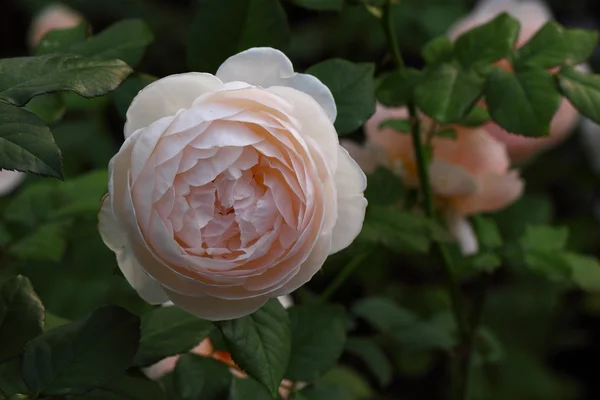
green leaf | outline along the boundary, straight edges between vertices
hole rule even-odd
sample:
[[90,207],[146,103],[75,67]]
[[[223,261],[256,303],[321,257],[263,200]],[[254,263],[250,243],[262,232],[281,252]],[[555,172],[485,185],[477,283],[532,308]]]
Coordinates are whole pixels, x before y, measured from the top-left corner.
[[391,382],[392,376],[392,367],[384,352],[373,340],[362,338],[349,338],[346,344],[346,351],[349,353],[354,355],[362,360],[373,374],[378,380],[381,387],[385,387]]
[[600,262],[596,258],[588,256],[567,252],[566,252],[561,255],[569,265],[571,270],[571,279],[581,289],[592,292],[600,292]]
[[[0,168],[35,173],[41,175],[62,178],[62,164],[60,152],[48,127],[33,114],[17,107],[0,102]],[[2,76],[0,72],[0,81]]]
[[127,375],[123,375],[112,379],[104,383],[100,387],[89,392],[82,396],[78,396],[73,399],[79,400],[165,400],[165,396],[161,388],[158,383],[145,378]]
[[496,68],[489,74],[485,89],[485,97],[489,112],[495,122],[510,132],[532,137],[545,136],[549,135],[549,129],[552,118],[560,106],[562,99],[552,75],[543,69],[529,68],[518,71],[514,74],[510,72]]
[[367,382],[358,374],[353,370],[347,367],[335,367],[316,384],[311,385],[299,392],[303,396],[299,399],[316,400],[357,400],[370,399],[374,398],[372,391]]
[[59,93],[54,93],[50,94],[35,97],[28,102],[25,109],[33,113],[45,123],[51,125],[57,123],[64,115],[66,111],[66,107],[62,98]]
[[139,318],[120,307],[109,306],[99,308],[85,318],[48,331],[27,343],[23,356],[23,378],[30,390],[34,393],[59,394],[80,393],[90,387],[95,387],[119,375],[130,365],[138,346],[139,338]]
[[216,323],[223,336],[233,358],[237,365],[268,388],[274,396],[283,377],[290,358],[291,344],[291,337],[290,322],[286,312],[277,299],[271,299],[259,310],[248,316],[228,321],[224,321]]
[[85,41],[77,43],[62,49],[62,53],[74,54],[104,60],[113,60],[118,59],[123,61],[130,66],[134,67],[139,63],[143,56],[146,48],[154,39],[151,31],[149,27],[143,20],[137,19],[130,19],[117,22],[98,34],[89,38]]
[[398,176],[388,169],[383,167],[378,167],[374,172],[368,175],[367,179],[368,183],[365,192],[365,196],[368,201],[370,206],[381,205],[391,205],[399,202],[404,192],[403,186],[402,182]]
[[243,378],[234,377],[230,388],[228,400],[272,400],[273,398],[266,388],[255,380],[251,378]]
[[466,117],[477,101],[481,97],[483,90],[483,80],[473,72],[464,71],[452,64],[443,64],[427,73],[425,78],[422,83],[417,86],[415,90],[415,98],[417,105],[423,112],[439,122],[444,124],[458,121]]
[[357,64],[341,59],[329,59],[311,67],[306,72],[316,77],[331,90],[337,106],[337,117],[334,125],[340,135],[351,133],[362,126],[375,111],[376,104],[375,93],[375,86],[373,77],[375,69],[374,64]]
[[0,99],[22,107],[32,98],[41,94],[59,91],[72,91],[84,97],[95,97],[103,95],[115,89],[132,71],[130,67],[120,60],[99,60],[70,55],[45,55],[47,56],[12,58],[0,60]]
[[199,0],[196,14],[193,21],[188,43],[187,52],[188,67],[193,71],[214,73],[227,58],[249,48],[256,47],[271,47],[281,49],[286,46],[290,39],[291,35],[284,11],[278,0],[228,0],[224,1],[204,0]]
[[383,129],[387,127],[391,128],[399,132],[407,133],[411,133],[411,125],[410,120],[406,119],[389,119],[382,121],[379,125],[379,129]]
[[489,121],[491,117],[490,116],[487,110],[479,106],[474,106],[466,117],[459,121],[458,120],[456,124],[471,127],[477,127],[482,125]]
[[560,251],[527,250],[524,255],[524,260],[525,266],[534,272],[543,276],[550,281],[559,282],[570,282],[572,274],[570,265],[562,256]]
[[396,107],[403,106],[414,99],[414,89],[423,79],[423,72],[412,68],[405,68],[405,69],[385,75],[378,84],[376,90],[376,96],[378,101],[385,106]]
[[292,3],[296,5],[307,9],[319,11],[341,11],[344,1],[342,0],[288,0]]
[[353,313],[369,322],[375,329],[390,335],[400,343],[414,349],[427,349],[431,348],[450,349],[455,343],[454,333],[455,329],[451,316],[446,313],[442,313],[427,320],[421,320],[414,313],[401,307],[388,299],[380,297],[370,297],[355,303],[352,309]]
[[86,38],[87,25],[83,23],[77,27],[65,30],[52,31],[44,37],[36,49],[35,55],[56,54],[71,54],[107,60],[119,59],[131,66],[136,66],[142,58],[146,48],[153,40],[153,36],[148,26],[144,21],[137,19],[121,20],[93,37]]
[[502,265],[502,261],[500,257],[494,253],[488,252],[484,252],[475,255],[469,258],[470,266],[474,269],[478,271],[492,272]]
[[27,393],[28,390],[21,376],[21,357],[16,357],[7,362],[0,363],[0,396],[4,395],[7,399],[13,400],[12,396],[13,396],[19,393]]
[[44,307],[34,290],[28,278],[21,276],[11,278],[0,281],[0,363],[14,356],[19,355],[27,342],[42,333],[45,320],[45,312]]
[[157,78],[149,75],[136,73],[132,75],[126,80],[123,83],[114,93],[114,102],[120,115],[124,118],[126,117],[126,113],[131,103],[137,94],[144,88],[151,83],[157,80]]
[[418,318],[411,312],[400,307],[390,299],[379,297],[371,297],[360,300],[353,305],[352,310],[353,313],[369,322],[373,327],[382,332],[393,331],[395,328],[408,326],[417,322]]
[[584,115],[597,123],[600,123],[600,75],[587,74],[579,71],[574,68],[568,67],[562,69],[558,76],[559,84],[563,94],[566,96],[576,109]]
[[518,50],[517,57],[517,67],[527,65],[540,67],[548,69],[562,64],[575,65],[588,59],[595,47],[598,39],[598,33],[579,29],[566,29],[554,21],[549,21],[522,47]]
[[478,67],[493,63],[501,59],[509,57],[512,53],[518,37],[520,26],[520,22],[506,13],[502,13],[492,20],[485,24],[464,33],[455,41],[455,56],[465,67]]
[[0,249],[4,248],[5,246],[11,242],[12,238],[12,236],[10,232],[9,232],[4,224],[0,222]]
[[526,227],[524,235],[520,240],[520,244],[526,252],[530,250],[553,251],[562,250],[566,245],[569,234],[568,228],[566,227],[540,226],[530,225]]
[[49,222],[39,227],[34,231],[12,245],[9,249],[9,253],[17,259],[27,261],[52,261],[59,262],[63,257],[67,248],[67,237],[73,222],[69,220],[61,220],[63,221]]
[[453,58],[454,54],[453,53],[454,47],[452,42],[445,36],[440,36],[435,38],[430,41],[423,47],[422,51],[422,55],[425,60],[429,66],[433,66],[441,64],[446,62],[450,62]]
[[84,21],[74,27],[66,29],[54,29],[48,32],[40,41],[36,47],[34,53],[37,56],[59,53],[69,53],[68,49],[73,45],[82,42],[86,40],[87,34],[89,28],[87,22]]
[[359,236],[362,240],[374,244],[380,244],[394,251],[401,253],[423,253],[428,251],[431,240],[435,232],[432,224],[426,217],[405,211],[394,207],[373,205],[368,208],[365,218],[363,228]]
[[337,307],[319,304],[320,305],[305,305],[292,307],[288,310],[292,334],[292,349],[285,377],[293,381],[314,381],[324,372],[333,367],[342,354],[346,338],[345,331],[345,313]]
[[143,366],[152,364],[166,357],[186,352],[196,346],[209,335],[213,327],[212,323],[198,318],[176,307],[159,307],[141,316],[141,338],[139,348],[134,360],[134,365]]
[[493,249],[503,246],[503,241],[500,232],[496,223],[493,219],[484,217],[479,215],[472,219],[477,236],[480,245],[488,249]]
[[229,389],[233,376],[226,365],[211,358],[203,357],[190,353],[181,356],[176,365],[174,372],[174,378],[176,390],[182,400],[216,400],[223,399]]

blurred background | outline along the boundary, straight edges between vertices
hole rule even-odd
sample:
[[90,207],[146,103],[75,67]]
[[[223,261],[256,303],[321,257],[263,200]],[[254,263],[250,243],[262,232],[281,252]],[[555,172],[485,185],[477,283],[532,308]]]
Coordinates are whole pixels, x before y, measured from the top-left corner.
[[[489,368],[477,370],[473,377],[475,398],[488,399],[600,399],[597,361],[600,357],[600,296],[572,291],[560,284],[545,283],[533,278],[515,265],[493,277],[493,287],[488,296],[482,323],[494,333],[485,350]],[[494,216],[505,238],[518,237],[528,223],[554,223],[568,226],[571,232],[569,248],[600,257],[600,171],[593,169],[594,152],[577,130],[567,141],[521,166],[527,185],[527,195],[514,205]],[[114,256],[100,241],[93,217],[79,222],[70,233],[60,260],[17,262],[30,278],[54,319],[77,319],[99,304],[116,303],[141,312],[146,307],[117,272]],[[359,0],[349,1],[340,12],[316,12],[297,7],[292,2],[282,1],[292,30],[292,39],[286,51],[298,71],[325,59],[339,57],[358,62],[375,62],[380,73],[392,67],[378,19]],[[156,37],[136,71],[156,77],[188,71],[186,53],[197,0],[64,0],[65,4],[82,14],[96,33],[123,18],[141,18],[149,24]],[[75,177],[85,172],[104,169],[122,141],[123,109],[135,94],[125,88],[108,97],[88,101],[65,96],[66,115],[51,127],[64,157],[65,177]],[[446,308],[447,300],[432,264],[436,261],[425,256],[399,256],[382,247],[332,299],[350,307],[358,298],[370,295],[386,295],[425,316]],[[435,384],[443,373],[441,356],[435,349],[408,350],[384,343],[394,375],[385,385],[369,374],[364,364],[351,354],[344,355],[344,363],[352,367],[353,379],[377,388],[377,398],[398,399],[434,399],[444,395]],[[467,0],[400,0],[395,17],[401,48],[408,65],[422,67],[420,49],[431,38],[445,33],[452,24],[471,10],[475,2]],[[29,55],[28,30],[33,17],[52,1],[46,0],[0,0],[0,58]],[[21,188],[11,196],[0,199],[0,209],[7,215],[33,215],[29,220],[19,222],[24,232],[40,224],[41,212],[64,200],[52,197],[52,181],[45,187]],[[600,0],[549,0],[548,4],[559,22],[566,26],[596,29],[600,26]],[[310,285],[295,295],[298,300],[318,294],[360,248],[360,244],[331,258]],[[356,335],[369,335],[369,328],[356,319],[349,321]],[[589,63],[596,72],[600,67],[600,47]],[[72,196],[86,189],[74,184]],[[97,179],[101,183],[107,177],[99,171]],[[359,131],[352,136],[359,141],[363,133]],[[37,182],[40,178],[29,177],[28,182]]]

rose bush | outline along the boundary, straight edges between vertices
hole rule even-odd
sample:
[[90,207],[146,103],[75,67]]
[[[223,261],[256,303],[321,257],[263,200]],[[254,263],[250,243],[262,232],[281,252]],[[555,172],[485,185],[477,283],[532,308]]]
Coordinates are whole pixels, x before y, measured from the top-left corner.
[[[462,249],[465,254],[477,253],[478,247],[475,236],[466,217],[477,213],[497,211],[509,205],[521,196],[524,186],[517,171],[510,169],[510,162],[505,145],[480,128],[472,129],[459,126],[450,126],[456,133],[456,139],[436,136],[431,140],[432,152],[432,159],[429,169],[432,191]],[[343,142],[355,159],[359,161],[366,172],[372,172],[375,166],[380,164],[389,168],[401,177],[404,183],[410,187],[418,186],[419,180],[412,139],[408,133],[399,132],[388,126],[381,127],[381,123],[390,119],[405,119],[409,116],[406,108],[390,109],[379,105],[376,112],[365,125],[367,142],[363,149],[350,142]],[[430,119],[422,117],[423,132],[429,132],[432,123]]]
[[364,173],[339,144],[333,124],[336,116],[336,106],[329,89],[313,76],[294,73],[291,63],[283,53],[270,48],[254,48],[229,58],[215,74],[192,73],[169,76],[150,85],[139,93],[128,109],[124,144],[109,164],[109,195],[104,199],[99,218],[99,228],[104,241],[116,254],[122,273],[146,301],[156,304],[170,300],[190,313],[211,320],[236,318],[254,312],[270,298],[288,294],[311,279],[329,255],[348,246],[360,231],[366,207]]
[[[479,3],[470,14],[459,20],[449,29],[448,36],[455,41],[462,33],[488,22],[501,13],[505,12],[518,19],[521,24],[516,46],[521,47],[534,36],[537,31],[543,27],[546,22],[555,19],[546,3],[536,0],[484,0]],[[517,163],[525,161],[534,155],[557,145],[563,141],[574,130],[580,119],[579,113],[565,97],[552,121],[550,128],[551,137],[541,138],[530,138],[509,133],[497,124],[490,122],[484,128],[497,139],[505,143],[509,154],[512,160]],[[498,64],[507,69],[511,68],[507,61],[502,61]],[[579,68],[585,70],[587,66],[581,66]]]

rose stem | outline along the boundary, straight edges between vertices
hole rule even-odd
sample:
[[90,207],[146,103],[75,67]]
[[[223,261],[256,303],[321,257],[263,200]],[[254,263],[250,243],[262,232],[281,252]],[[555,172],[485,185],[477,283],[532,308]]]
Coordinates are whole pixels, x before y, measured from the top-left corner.
[[[453,357],[452,376],[452,391],[454,400],[461,400],[466,399],[468,388],[468,371],[470,367],[470,355],[472,346],[473,332],[469,327],[468,321],[463,317],[464,313],[459,284],[455,276],[455,270],[452,257],[447,246],[443,243],[436,241],[436,246],[443,262],[452,309],[459,333],[460,339],[460,344],[457,349],[458,353]],[[417,165],[421,191],[424,199],[426,215],[431,219],[436,220],[434,200],[429,178],[427,161],[421,135],[421,128],[416,106],[412,99],[408,103],[411,126],[411,133]],[[387,0],[382,18],[383,26],[398,70],[402,71],[405,67],[399,48],[391,11],[395,1]]]

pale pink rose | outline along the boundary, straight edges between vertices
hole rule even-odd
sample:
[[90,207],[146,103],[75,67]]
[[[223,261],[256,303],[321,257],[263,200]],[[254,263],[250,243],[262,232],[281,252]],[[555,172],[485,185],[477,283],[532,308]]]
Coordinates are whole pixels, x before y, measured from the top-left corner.
[[31,25],[29,33],[29,44],[31,48],[35,48],[42,38],[52,30],[73,28],[79,24],[83,19],[82,15],[59,3],[55,3],[47,7],[36,16]]
[[[522,195],[524,184],[517,171],[510,170],[510,161],[504,144],[490,136],[485,129],[470,129],[458,126],[449,126],[456,130],[457,138],[434,137],[431,142],[433,155],[429,169],[430,183],[438,205],[443,210],[451,229],[457,237],[465,254],[477,253],[477,243],[466,217],[477,213],[497,211],[509,205]],[[382,122],[389,119],[408,119],[407,108],[389,109],[378,105],[376,113],[366,122],[367,146],[377,146],[385,151],[385,156],[379,158],[379,164],[386,166],[399,175],[407,186],[416,187],[419,182],[417,166],[414,155],[413,142],[410,134],[398,132],[391,128],[379,128]],[[422,117],[423,133],[428,132],[431,125],[431,119]],[[368,168],[373,163],[369,159]]]
[[124,144],[109,164],[109,195],[104,199],[99,218],[99,228],[106,245],[116,253],[118,263],[125,277],[146,301],[157,304],[170,300],[190,313],[209,320],[240,318],[258,309],[269,299],[290,293],[307,282],[320,269],[328,255],[347,247],[361,231],[366,205],[363,194],[366,184],[364,173],[340,145],[333,125],[336,115],[335,102],[329,89],[313,76],[294,73],[292,64],[282,52],[270,48],[253,48],[227,59],[214,76],[203,72],[173,75],[154,82],[139,93],[128,109]]
[[[460,20],[449,30],[448,35],[453,41],[463,33],[473,28],[490,21],[503,11],[520,20],[521,26],[516,47],[520,47],[533,37],[537,31],[543,27],[545,23],[554,18],[550,9],[543,1],[533,0],[486,0],[479,3],[472,13]],[[550,131],[552,136],[544,138],[531,138],[509,133],[495,123],[489,123],[485,126],[489,133],[499,140],[506,144],[510,156],[513,162],[519,163],[542,151],[552,148],[561,142],[572,132],[579,122],[579,114],[567,99],[563,100],[551,123]],[[505,60],[498,64],[507,69],[511,67]],[[586,69],[585,65],[579,68]]]
[[[228,352],[222,351],[215,351],[213,346],[209,338],[205,338],[199,345],[190,350],[190,352],[203,357],[210,357],[229,366],[232,374],[239,378],[246,378],[248,377],[235,363]],[[180,356],[181,355],[175,355],[166,358],[148,367],[143,369],[144,374],[151,379],[156,380],[173,371]],[[291,385],[291,381],[284,379],[281,383],[279,390],[280,395],[285,399],[288,396]],[[293,299],[288,295],[277,298],[282,305],[286,309],[294,305]],[[173,306],[173,303],[169,302],[162,306]]]
[[3,196],[11,192],[22,183],[26,176],[26,174],[21,172],[8,170],[0,169],[0,196]]

